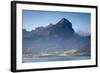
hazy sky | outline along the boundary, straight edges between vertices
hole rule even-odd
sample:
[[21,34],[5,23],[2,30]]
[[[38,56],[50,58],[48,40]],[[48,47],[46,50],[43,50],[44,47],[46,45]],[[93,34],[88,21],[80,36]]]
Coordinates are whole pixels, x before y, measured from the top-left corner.
[[41,11],[27,10],[23,10],[22,16],[23,28],[24,29],[28,30],[26,31],[31,31],[35,29],[37,27],[42,26],[46,26],[50,24],[55,24],[63,18],[65,18],[69,20],[72,24],[73,29],[77,32],[81,34],[86,35],[90,34],[90,30],[91,18],[91,14],[89,13],[85,13],[71,12],[57,12],[45,11]]

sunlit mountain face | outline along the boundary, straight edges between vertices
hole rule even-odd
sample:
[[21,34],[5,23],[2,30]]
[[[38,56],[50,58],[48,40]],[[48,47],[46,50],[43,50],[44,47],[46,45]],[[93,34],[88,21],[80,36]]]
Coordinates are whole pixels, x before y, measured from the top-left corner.
[[25,55],[29,55],[30,56],[29,54],[36,55],[34,56],[40,55],[42,56],[43,54],[47,55],[45,54],[50,54],[48,55],[53,54],[55,57],[55,55],[58,56],[56,55],[60,56],[63,52],[64,53],[68,55],[70,55],[70,54],[75,56],[76,55],[81,55],[88,56],[92,55],[90,54],[91,42],[90,44],[91,40],[91,36],[90,35],[86,36],[81,36],[76,33],[72,27],[72,23],[68,20],[64,18],[63,18],[55,24],[51,24],[45,27],[39,27],[34,30],[30,31],[26,31],[25,29],[22,30],[23,34],[23,57],[25,57]]

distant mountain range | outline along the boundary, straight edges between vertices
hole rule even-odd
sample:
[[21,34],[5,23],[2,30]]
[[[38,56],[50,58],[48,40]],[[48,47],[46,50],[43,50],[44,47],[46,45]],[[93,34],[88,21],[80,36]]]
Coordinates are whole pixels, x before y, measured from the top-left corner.
[[23,31],[23,54],[27,54],[29,53],[36,54],[43,53],[56,52],[68,50],[72,49],[76,50],[80,53],[83,53],[83,55],[90,55],[90,50],[91,46],[90,48],[91,44],[90,35],[88,36],[81,36],[76,33],[72,27],[72,23],[68,20],[64,18],[62,18],[59,22],[55,24],[51,24],[45,27],[39,27],[34,30],[30,31],[31,32],[24,30],[26,29],[21,30]]

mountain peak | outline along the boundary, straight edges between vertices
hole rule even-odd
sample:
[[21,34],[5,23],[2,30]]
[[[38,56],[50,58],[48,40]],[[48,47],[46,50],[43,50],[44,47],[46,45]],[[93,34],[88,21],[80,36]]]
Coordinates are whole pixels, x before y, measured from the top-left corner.
[[68,19],[64,18],[63,18],[57,23],[60,27],[61,26],[65,27],[66,26],[70,28],[72,28],[72,24]]
[[72,35],[73,35],[74,31],[74,29],[72,27],[72,23],[68,20],[66,18],[62,18],[60,21],[53,26],[53,33],[59,35],[61,37],[68,37]]
[[71,23],[68,19],[64,18],[63,18],[59,21],[67,22]]
[[60,19],[62,20],[65,21],[69,21],[65,18]]

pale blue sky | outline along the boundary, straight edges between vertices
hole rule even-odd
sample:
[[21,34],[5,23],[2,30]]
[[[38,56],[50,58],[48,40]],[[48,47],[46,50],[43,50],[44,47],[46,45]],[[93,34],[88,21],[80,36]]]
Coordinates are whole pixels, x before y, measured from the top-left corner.
[[55,24],[63,18],[65,18],[69,20],[72,24],[73,29],[77,32],[80,33],[86,34],[90,34],[90,30],[91,18],[91,14],[89,13],[85,13],[71,12],[59,12],[45,11],[41,11],[27,10],[23,10],[22,16],[23,28],[24,29],[28,30],[26,31],[31,31],[40,26],[46,26],[50,24]]

